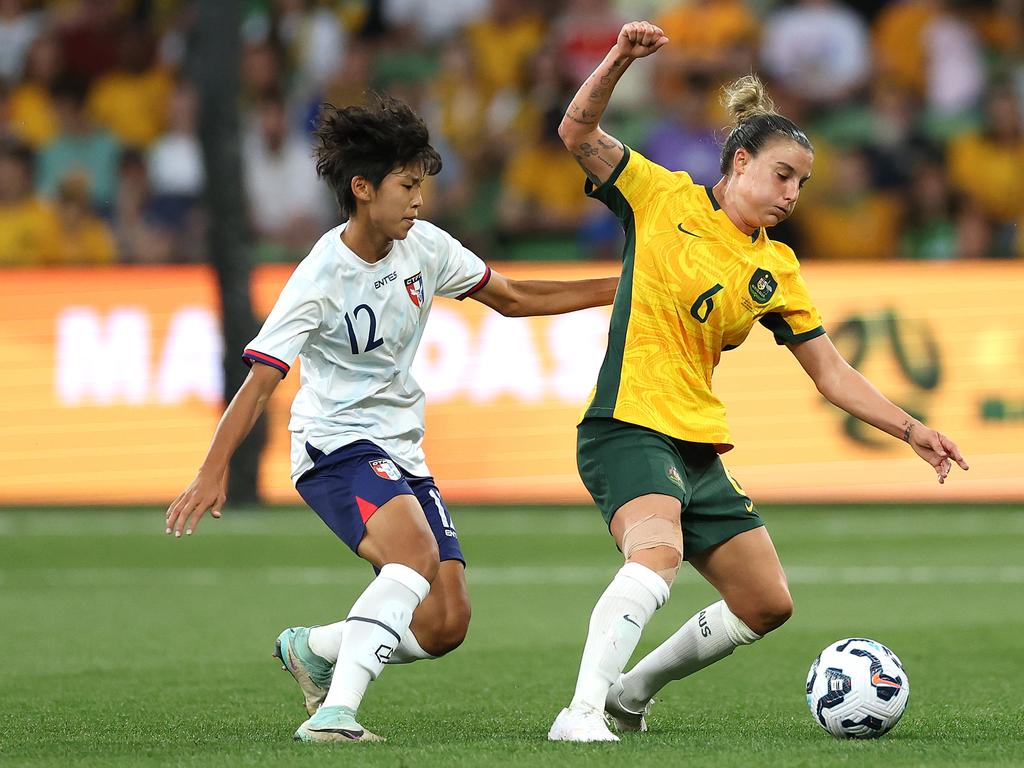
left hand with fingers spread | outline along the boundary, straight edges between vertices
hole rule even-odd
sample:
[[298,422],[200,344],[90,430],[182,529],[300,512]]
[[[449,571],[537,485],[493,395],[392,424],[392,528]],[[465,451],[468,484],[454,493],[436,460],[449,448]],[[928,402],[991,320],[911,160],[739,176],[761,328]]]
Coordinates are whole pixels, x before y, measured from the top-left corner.
[[219,518],[226,499],[226,481],[229,462],[237,447],[248,434],[265,407],[266,403],[282,378],[280,371],[268,365],[253,365],[253,367],[221,418],[206,458],[193,481],[169,506],[165,515],[165,533],[180,538],[182,534],[191,535],[207,511],[215,518]]
[[218,478],[201,470],[186,490],[180,494],[168,508],[166,515],[166,534],[174,533],[176,538],[181,537],[183,529],[186,535],[191,535],[208,510],[215,519],[220,517],[222,508],[226,500],[225,487],[226,476],[223,472]]
[[933,466],[937,474],[939,483],[944,483],[954,461],[963,470],[968,470],[969,466],[963,457],[958,447],[951,439],[919,422],[912,422],[905,427],[904,438],[919,456]]

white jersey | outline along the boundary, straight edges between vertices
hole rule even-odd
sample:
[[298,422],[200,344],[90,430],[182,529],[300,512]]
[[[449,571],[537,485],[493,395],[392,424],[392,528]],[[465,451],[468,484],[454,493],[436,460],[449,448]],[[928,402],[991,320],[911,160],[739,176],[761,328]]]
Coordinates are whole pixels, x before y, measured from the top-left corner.
[[422,448],[424,429],[424,394],[410,371],[435,295],[462,299],[486,285],[491,273],[483,261],[446,232],[425,221],[416,222],[404,240],[395,240],[389,255],[372,265],[361,259],[341,242],[345,224],[328,231],[294,270],[257,337],[247,346],[243,358],[275,367],[286,375],[296,356],[300,361],[300,388],[292,404],[289,428],[292,434],[291,458],[293,482],[313,466],[306,443],[327,454],[356,440],[369,440],[387,452],[408,474],[429,476]]

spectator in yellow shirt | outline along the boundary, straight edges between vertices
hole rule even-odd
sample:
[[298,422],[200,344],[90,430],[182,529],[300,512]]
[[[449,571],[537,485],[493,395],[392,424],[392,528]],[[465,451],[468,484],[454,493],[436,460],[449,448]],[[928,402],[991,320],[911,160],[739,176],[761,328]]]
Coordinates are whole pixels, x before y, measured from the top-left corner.
[[[976,210],[975,215],[986,219],[990,236],[987,251],[978,248],[979,254],[999,258],[1015,256],[1021,238],[1019,228],[1024,212],[1024,178],[1020,175],[1024,164],[1024,123],[1021,119],[1021,103],[1011,84],[1003,83],[993,86],[985,101],[985,124],[980,131],[958,136],[950,141],[947,156],[950,180],[955,188],[966,196]],[[974,221],[974,228],[983,232],[986,222]]]
[[[435,119],[441,135],[472,168],[485,165],[478,160],[486,153],[486,142],[480,142],[481,130],[486,130],[487,102],[474,67],[474,57],[467,43],[459,38],[452,38],[439,51],[438,72],[428,83],[429,102],[434,105]],[[335,101],[331,103],[355,103],[359,100],[354,95],[350,101]]]
[[33,195],[31,177],[33,160],[31,150],[25,144],[9,141],[0,145],[0,266],[33,266],[47,263],[56,252],[59,240],[57,219],[51,205]]
[[657,60],[654,86],[660,101],[673,100],[685,92],[689,76],[695,74],[718,82],[752,69],[760,30],[759,22],[744,0],[686,0],[674,4],[658,17],[656,22],[672,42],[663,52],[665,58]]
[[499,224],[506,236],[561,235],[571,237],[578,232],[588,211],[595,211],[594,202],[581,193],[585,180],[585,175],[573,157],[566,152],[556,131],[562,117],[562,109],[550,110],[545,116],[540,141],[527,144],[512,156],[504,172],[499,207]]
[[488,101],[504,89],[518,90],[524,83],[526,64],[544,41],[545,29],[543,21],[528,10],[524,10],[520,0],[493,0],[491,15],[469,25],[466,30],[466,36],[484,97]]
[[889,197],[873,190],[870,177],[870,168],[864,152],[859,149],[845,149],[838,152],[834,159],[832,183],[828,194],[812,201],[805,201],[805,213],[795,222],[801,239],[801,251],[805,259],[840,261],[893,259],[898,256],[901,212],[897,203]]
[[1015,226],[1024,213],[1024,175],[1020,172],[1024,165],[1024,122],[1021,118],[1020,103],[1010,84],[1000,84],[991,89],[985,104],[985,124],[980,131],[965,134],[953,139],[948,146],[948,159],[950,175],[954,187],[968,196],[995,225],[994,255],[1010,255],[1016,233]]
[[743,0],[690,0],[674,5],[658,17],[657,23],[672,42],[672,60],[674,64],[683,63],[686,69],[721,75],[747,69],[752,65],[756,42],[759,36],[759,22]]
[[143,31],[123,36],[120,45],[119,68],[103,75],[96,81],[90,93],[88,107],[93,118],[100,125],[108,129],[127,147],[145,148],[162,133],[166,122],[168,101],[173,90],[173,80],[167,72],[151,64],[152,48],[148,35]]
[[59,187],[56,210],[60,229],[58,244],[50,262],[62,265],[100,265],[113,263],[116,259],[116,245],[111,231],[104,221],[92,214],[90,205],[88,183],[84,177],[71,175]]
[[60,50],[54,38],[45,36],[36,39],[28,51],[25,79],[13,88],[10,95],[10,127],[13,134],[36,150],[53,140],[58,132],[58,119],[51,91],[61,71],[62,61]]
[[917,96],[923,96],[928,68],[924,40],[925,29],[940,13],[940,0],[901,0],[887,4],[874,23],[872,32],[876,71],[876,77],[894,85],[908,89]]

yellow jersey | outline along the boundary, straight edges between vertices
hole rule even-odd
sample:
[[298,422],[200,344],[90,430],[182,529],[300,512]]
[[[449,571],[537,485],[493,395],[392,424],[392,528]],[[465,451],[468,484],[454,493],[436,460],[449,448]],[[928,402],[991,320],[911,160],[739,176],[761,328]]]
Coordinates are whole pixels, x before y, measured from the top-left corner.
[[51,263],[55,253],[60,247],[60,223],[53,206],[49,203],[37,198],[31,198],[9,205],[0,205],[0,267],[15,266],[38,266]]
[[584,417],[608,417],[643,426],[685,441],[714,444],[721,453],[732,448],[724,404],[712,393],[712,374],[723,352],[741,345],[756,321],[771,330],[778,344],[798,344],[826,333],[800,273],[797,259],[789,246],[769,240],[762,227],[750,237],[739,230],[719,207],[710,188],[695,184],[686,172],[670,172],[626,147],[623,159],[606,182],[596,187],[588,181],[587,194],[605,203],[619,218],[626,236],[621,279],[613,305],[607,350]]

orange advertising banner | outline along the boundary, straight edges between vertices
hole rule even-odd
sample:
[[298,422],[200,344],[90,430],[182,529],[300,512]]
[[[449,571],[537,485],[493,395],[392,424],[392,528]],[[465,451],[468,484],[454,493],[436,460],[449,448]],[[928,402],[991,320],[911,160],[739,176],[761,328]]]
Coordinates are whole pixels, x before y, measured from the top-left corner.
[[[1024,267],[1017,264],[937,264],[805,265],[804,273],[830,334],[845,355],[893,400],[957,440],[972,466],[969,473],[954,472],[944,487],[906,445],[861,424],[824,401],[790,354],[758,326],[740,349],[724,353],[714,387],[726,404],[736,449],[724,457],[728,467],[756,501],[983,500],[1024,498]],[[201,461],[221,410],[222,355],[217,295],[212,272],[204,267],[126,267],[83,270],[16,270],[0,272],[0,353],[8,366],[0,387],[0,505],[166,503],[186,486]],[[428,394],[426,456],[441,489],[451,502],[556,502],[589,500],[574,469],[575,422],[594,381],[604,350],[609,311],[603,307],[556,318],[504,319],[474,301],[458,302],[437,299],[413,372]],[[269,407],[270,435],[261,475],[263,496],[276,503],[299,500],[289,482],[287,416],[299,376],[290,374]],[[575,279],[609,274],[615,265],[498,265],[497,270],[512,277]],[[252,287],[258,311],[267,313],[291,268],[274,266],[257,270]]]

